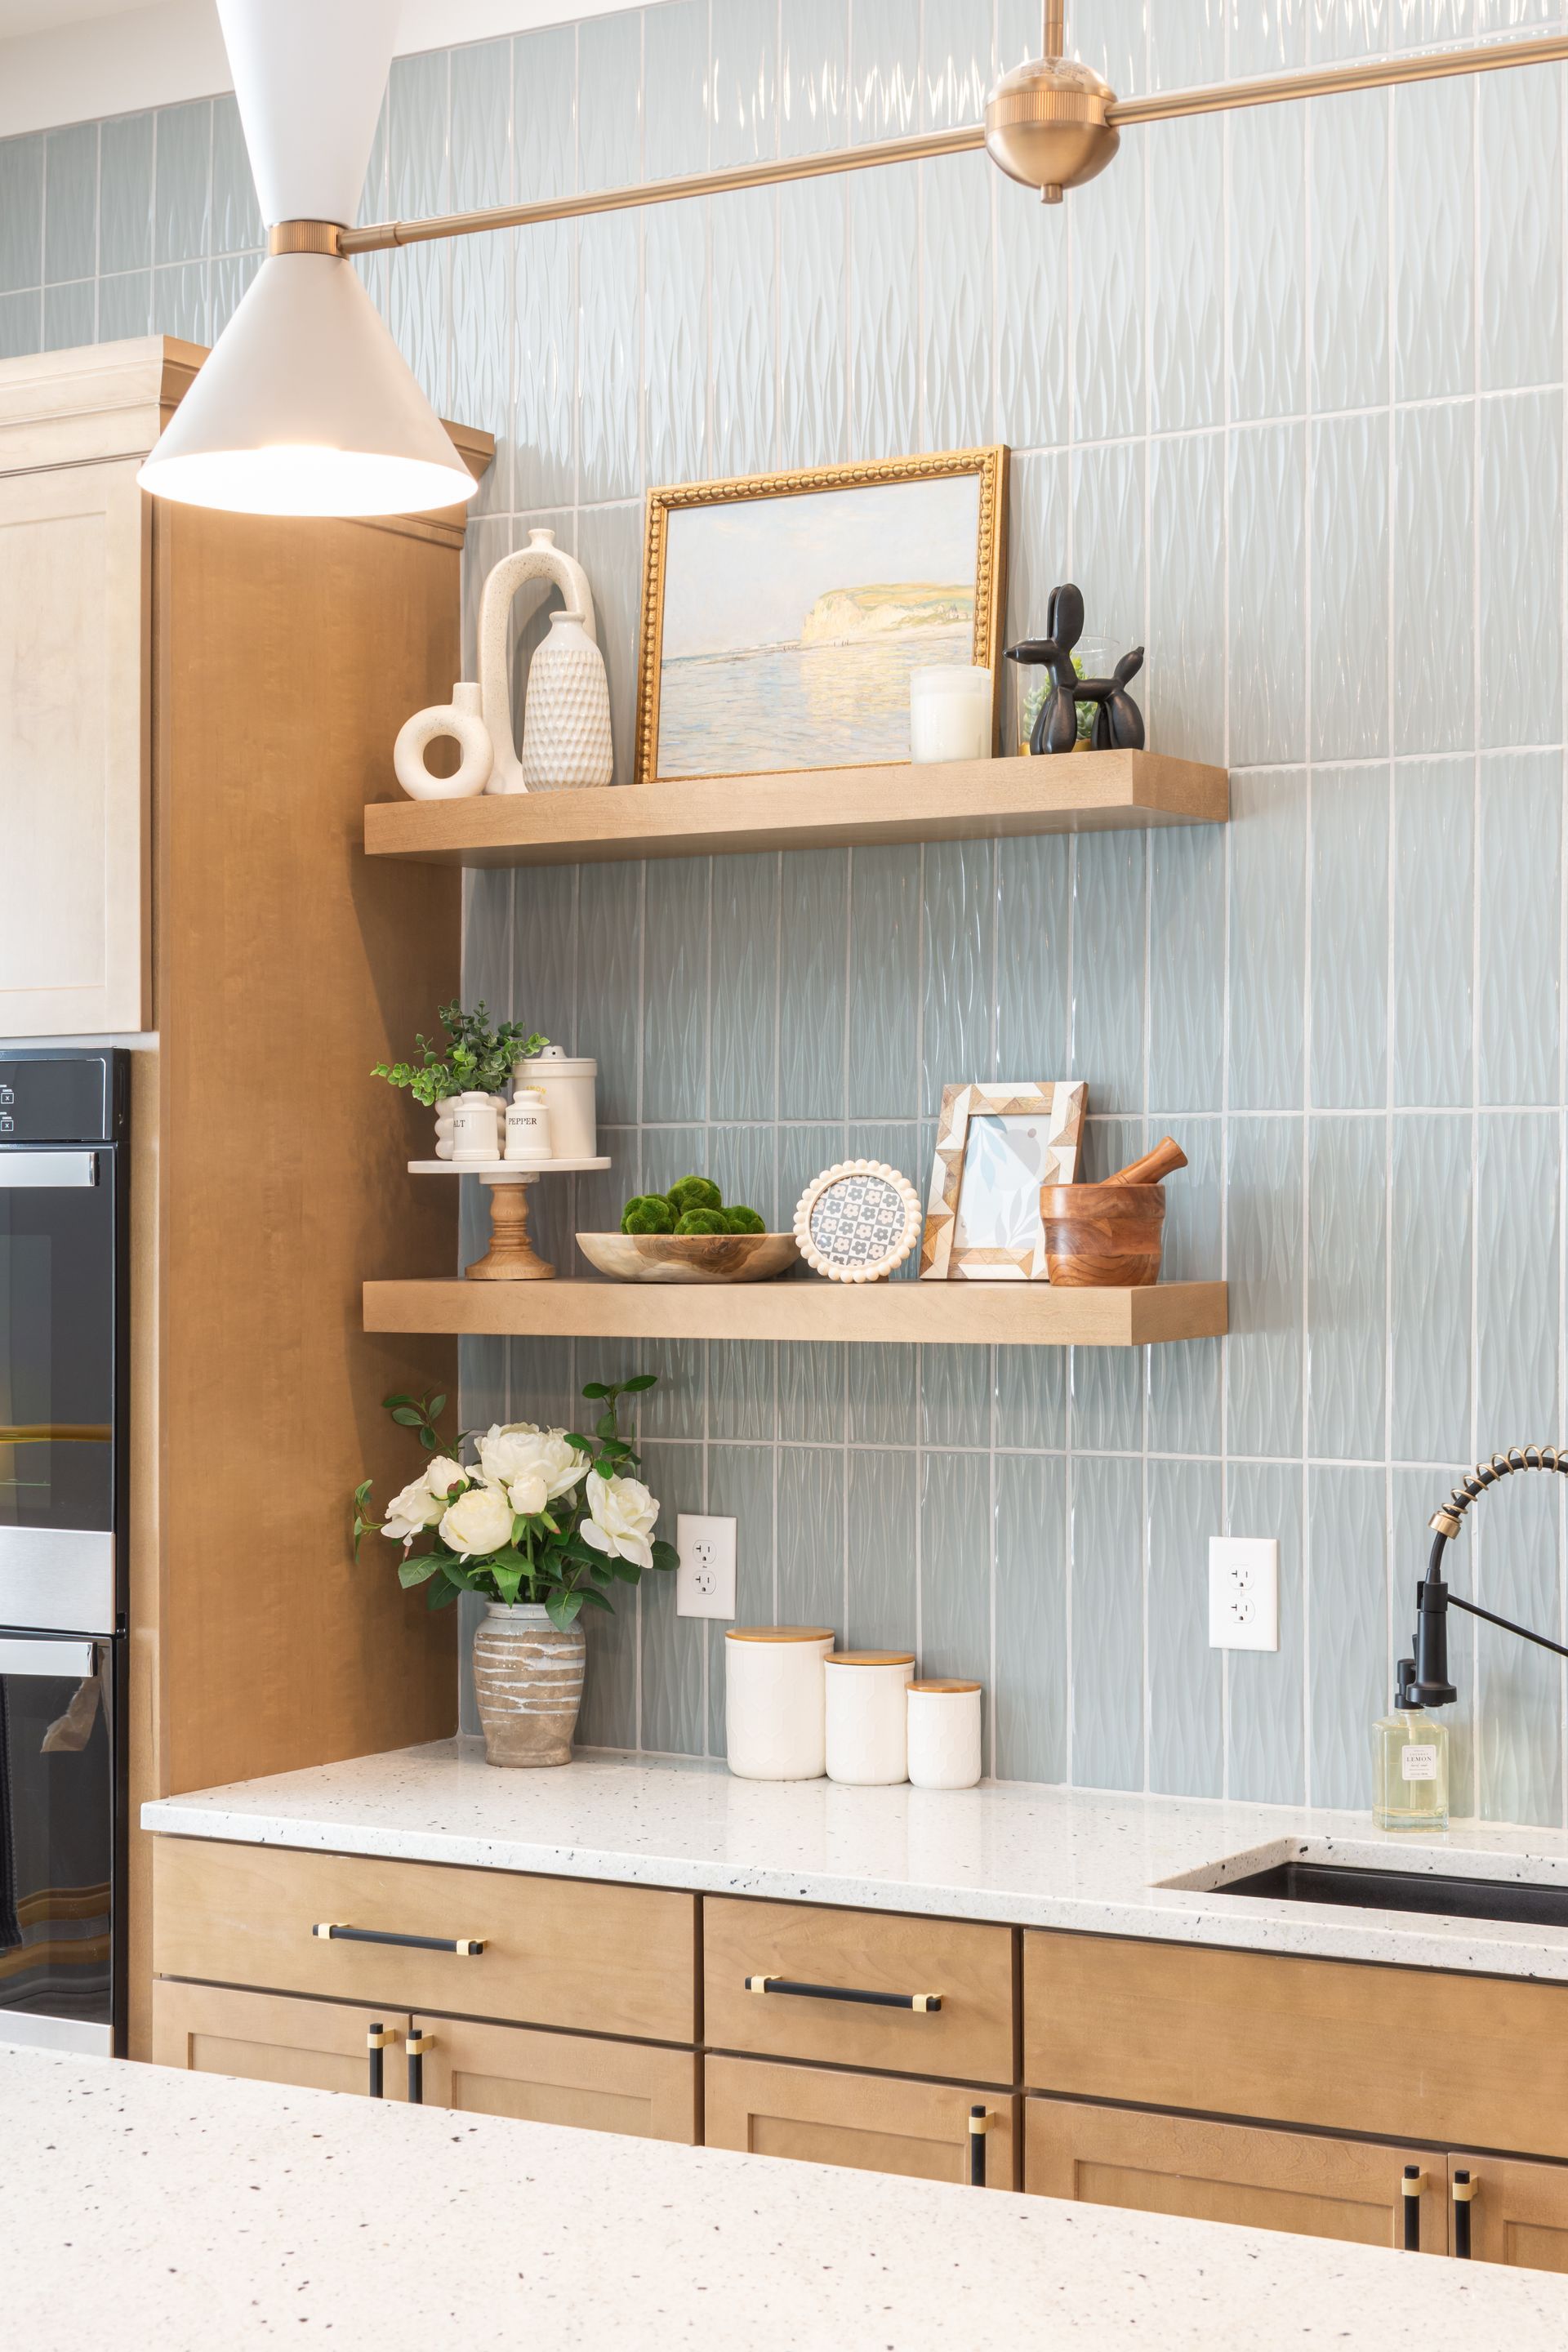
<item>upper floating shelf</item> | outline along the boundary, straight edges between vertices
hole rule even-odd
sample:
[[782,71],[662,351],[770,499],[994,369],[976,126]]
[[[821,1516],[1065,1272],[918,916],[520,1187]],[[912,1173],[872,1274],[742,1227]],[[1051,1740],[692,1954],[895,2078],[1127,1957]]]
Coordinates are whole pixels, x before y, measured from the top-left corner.
[[363,1286],[363,1322],[367,1332],[585,1338],[1128,1347],[1224,1334],[1227,1328],[1227,1293],[1223,1282],[1178,1282],[1139,1288],[1064,1288],[1041,1283],[894,1281],[862,1286],[792,1277],[732,1286],[632,1284],[577,1279],[470,1282],[449,1278],[370,1281]]
[[845,768],[426,803],[402,799],[366,805],[365,846],[370,855],[471,867],[547,865],[1013,836],[1226,822],[1230,810],[1226,771],[1152,752],[1111,751],[1052,757]]

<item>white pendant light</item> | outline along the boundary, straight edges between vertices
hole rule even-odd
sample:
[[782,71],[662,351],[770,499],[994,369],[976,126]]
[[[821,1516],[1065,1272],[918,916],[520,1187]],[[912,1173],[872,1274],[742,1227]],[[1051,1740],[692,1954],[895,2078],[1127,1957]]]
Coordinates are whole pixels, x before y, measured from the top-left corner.
[[336,230],[354,218],[391,61],[397,0],[218,0],[218,8],[271,252],[138,476],[153,495],[204,507],[273,515],[365,516],[446,509],[472,497],[478,487],[411,373],[349,261],[336,254]]

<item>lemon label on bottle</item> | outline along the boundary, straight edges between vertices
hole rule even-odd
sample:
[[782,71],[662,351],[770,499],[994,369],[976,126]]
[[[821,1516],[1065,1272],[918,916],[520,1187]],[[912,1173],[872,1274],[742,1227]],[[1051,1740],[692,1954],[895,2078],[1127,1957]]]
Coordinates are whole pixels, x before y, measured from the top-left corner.
[[1406,1744],[1401,1749],[1401,1770],[1403,1780],[1407,1782],[1436,1780],[1437,1769],[1437,1749],[1435,1744]]

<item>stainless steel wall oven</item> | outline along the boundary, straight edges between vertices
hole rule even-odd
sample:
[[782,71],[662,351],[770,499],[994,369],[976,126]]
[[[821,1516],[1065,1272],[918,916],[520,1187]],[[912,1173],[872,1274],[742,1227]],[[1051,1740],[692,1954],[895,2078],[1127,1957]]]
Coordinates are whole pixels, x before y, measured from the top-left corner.
[[128,1055],[116,1051],[0,1051],[0,2040],[106,2053],[122,2046],[128,1357]]

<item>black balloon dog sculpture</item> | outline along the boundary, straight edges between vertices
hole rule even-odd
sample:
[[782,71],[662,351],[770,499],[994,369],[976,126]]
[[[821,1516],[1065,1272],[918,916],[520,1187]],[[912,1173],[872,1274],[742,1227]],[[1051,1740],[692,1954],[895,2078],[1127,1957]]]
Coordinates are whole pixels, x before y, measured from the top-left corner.
[[1142,716],[1126,688],[1142,667],[1144,648],[1137,647],[1121,658],[1110,679],[1079,678],[1071,656],[1084,627],[1084,603],[1078,586],[1066,583],[1054,588],[1047,602],[1047,637],[1025,641],[1008,650],[1007,658],[1023,666],[1047,667],[1054,684],[1036,719],[1030,741],[1032,754],[1073,752],[1078,743],[1078,704],[1087,702],[1098,704],[1090,749],[1142,749],[1145,740]]

